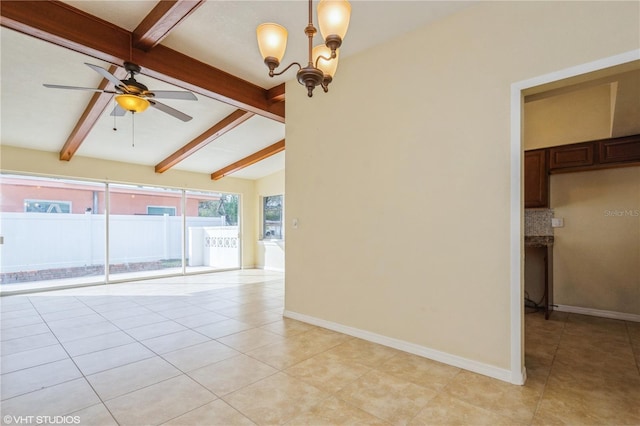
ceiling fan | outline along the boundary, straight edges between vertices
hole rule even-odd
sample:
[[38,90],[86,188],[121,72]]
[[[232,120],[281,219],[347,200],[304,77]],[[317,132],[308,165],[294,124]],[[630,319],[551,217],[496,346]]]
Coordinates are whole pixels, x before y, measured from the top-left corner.
[[140,73],[141,68],[136,64],[129,62],[124,62],[124,67],[128,74],[126,79],[120,80],[114,75],[105,69],[96,65],[84,63],[116,86],[113,90],[106,90],[95,88],[91,88],[50,84],[44,84],[45,87],[59,89],[82,90],[114,94],[117,105],[110,115],[120,116],[124,115],[128,111],[140,113],[150,106],[185,122],[190,121],[192,117],[165,104],[158,102],[155,98],[167,99],[190,100],[197,100],[196,96],[191,92],[187,91],[167,91],[163,90],[151,91],[143,84],[135,80],[135,75]]

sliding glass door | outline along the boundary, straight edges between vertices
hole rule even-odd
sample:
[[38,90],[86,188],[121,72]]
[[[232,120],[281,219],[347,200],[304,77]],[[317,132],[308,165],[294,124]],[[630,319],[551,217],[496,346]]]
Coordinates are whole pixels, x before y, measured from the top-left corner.
[[0,281],[3,290],[20,290],[104,282],[105,276],[105,184],[59,179],[5,175],[0,175]]
[[182,191],[177,190],[140,186],[109,184],[108,242],[109,250],[109,280],[119,280],[161,275],[182,273]]
[[110,184],[62,179],[0,174],[0,292],[8,292],[90,284],[237,268],[241,267],[240,220],[240,195],[118,184]]
[[241,254],[239,219],[239,196],[235,194],[228,194],[186,191],[186,238],[187,272],[196,272],[237,268],[241,267],[240,252]]

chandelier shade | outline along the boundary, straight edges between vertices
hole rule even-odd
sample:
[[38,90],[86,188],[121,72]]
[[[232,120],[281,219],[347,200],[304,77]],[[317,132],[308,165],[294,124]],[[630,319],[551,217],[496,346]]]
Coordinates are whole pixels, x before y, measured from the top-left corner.
[[321,34],[325,40],[329,40],[337,36],[342,40],[344,39],[349,25],[351,11],[351,7],[348,1],[325,0],[321,0],[318,5],[317,11],[318,15],[318,21]]
[[138,113],[145,111],[149,107],[150,103],[148,100],[139,96],[128,94],[121,94],[114,97],[119,106],[126,111]]
[[331,49],[325,45],[318,45],[314,47],[312,55],[313,55],[313,61],[316,67],[322,71],[325,76],[333,77],[337,69],[339,56],[339,51],[336,51],[336,55],[335,58],[331,59]]
[[259,50],[268,69],[270,77],[281,75],[294,65],[298,67],[297,80],[307,88],[308,97],[312,97],[314,88],[320,85],[326,93],[336,71],[338,60],[338,50],[347,31],[349,25],[351,10],[351,4],[346,0],[320,0],[317,11],[319,24],[323,37],[324,45],[320,45],[313,48],[313,38],[318,31],[313,24],[312,0],[308,0],[308,24],[303,31],[308,39],[308,62],[304,67],[298,62],[291,63],[281,71],[276,73],[275,69],[279,66],[286,50],[287,36],[287,30],[278,24],[270,23],[265,23],[258,26],[256,31]]
[[273,23],[263,23],[256,28],[259,50],[264,60],[270,57],[274,58],[279,62],[281,61],[285,53],[287,42],[288,32],[283,26]]

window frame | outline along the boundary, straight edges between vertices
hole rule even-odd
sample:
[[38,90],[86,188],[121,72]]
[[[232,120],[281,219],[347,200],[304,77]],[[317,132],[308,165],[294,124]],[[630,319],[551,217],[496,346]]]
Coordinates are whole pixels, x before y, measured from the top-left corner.
[[[73,211],[73,206],[71,201],[55,200],[30,199],[29,199],[24,199],[24,213],[46,213],[67,214],[71,214]],[[49,205],[47,211],[40,212],[28,211],[28,204],[36,204],[39,203],[48,203]],[[54,205],[58,205],[60,208],[63,205],[68,206],[68,211],[48,211]]]
[[[260,213],[261,221],[261,228],[260,241],[284,241],[285,237],[284,226],[285,222],[284,217],[284,194],[275,194],[273,195],[266,195],[261,197],[261,209]],[[280,217],[279,224],[272,225],[278,227],[279,225],[280,231],[277,237],[266,236],[267,222],[266,205],[269,198],[274,198],[276,197],[280,197],[280,204],[279,208],[280,212]]]
[[[151,205],[147,205],[146,208],[146,214],[152,216],[162,216],[166,214],[168,214],[168,216],[177,216],[177,208],[174,206],[165,206]],[[173,210],[173,213],[166,213],[160,214],[154,213],[150,213],[150,209],[154,209],[169,210]]]

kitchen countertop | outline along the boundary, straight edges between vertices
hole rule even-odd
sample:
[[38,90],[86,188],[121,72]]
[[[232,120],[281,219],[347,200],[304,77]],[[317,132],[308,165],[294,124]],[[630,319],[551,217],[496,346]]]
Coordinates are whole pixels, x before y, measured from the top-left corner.
[[554,244],[554,236],[525,236],[524,239],[525,247],[548,247]]

